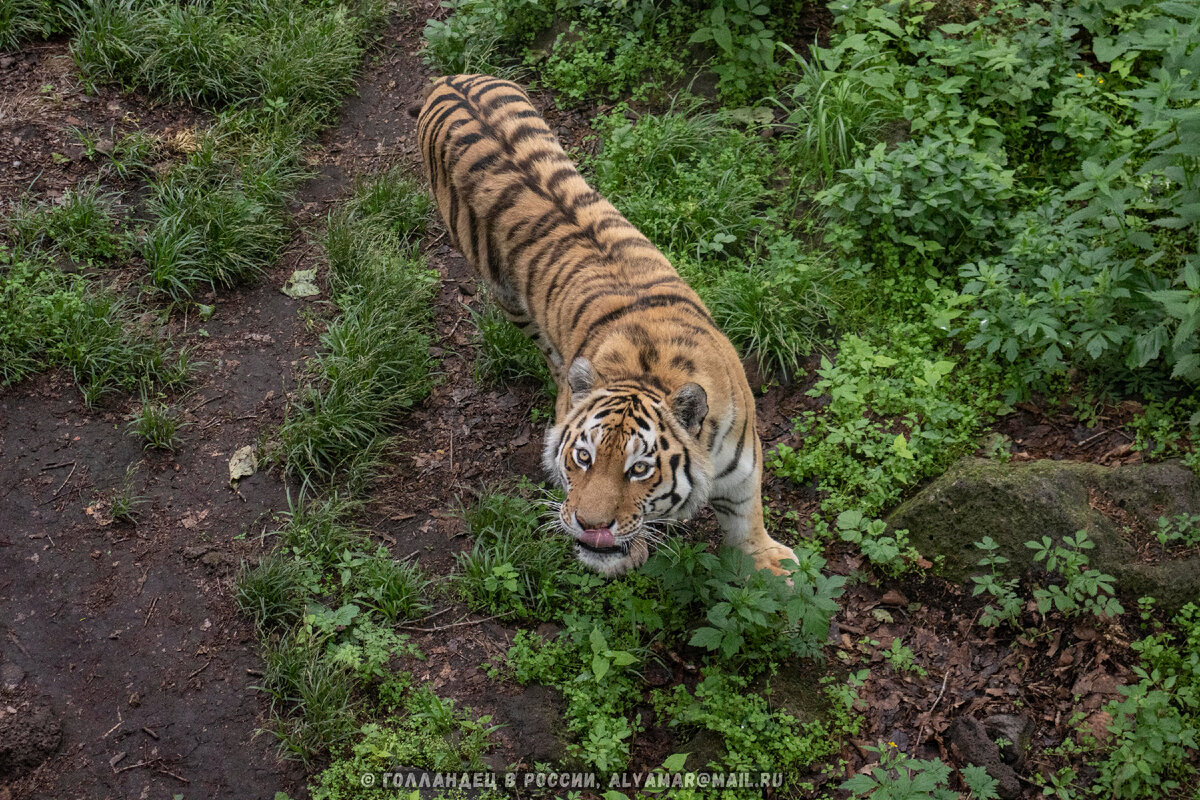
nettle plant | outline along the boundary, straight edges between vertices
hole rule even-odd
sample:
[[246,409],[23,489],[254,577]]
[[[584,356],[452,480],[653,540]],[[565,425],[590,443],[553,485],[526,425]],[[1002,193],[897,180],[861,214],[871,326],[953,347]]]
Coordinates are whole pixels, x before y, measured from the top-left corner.
[[1066,536],[1058,546],[1046,535],[1040,541],[1026,541],[1026,547],[1034,551],[1034,561],[1044,563],[1047,571],[1060,577],[1063,584],[1050,584],[1043,588],[1036,588],[1032,591],[1040,613],[1045,614],[1054,609],[1069,617],[1083,613],[1111,617],[1124,613],[1123,607],[1113,595],[1114,577],[1089,567],[1089,560],[1085,552],[1096,546],[1087,536],[1086,531],[1080,530],[1072,536]]
[[975,585],[972,593],[974,597],[986,593],[992,601],[984,607],[979,622],[986,627],[995,627],[1005,622],[1015,622],[1024,606],[1023,601],[1016,591],[1020,583],[1019,578],[1004,578],[1000,576],[1004,565],[1009,563],[1009,559],[997,553],[1000,547],[990,536],[985,536],[982,540],[973,544],[985,554],[978,560],[978,565],[989,569],[988,574],[972,576],[971,580]]
[[735,548],[722,548],[718,556],[703,551],[703,546],[681,545],[676,559],[656,555],[643,569],[643,573],[660,580],[666,593],[685,609],[705,609],[705,624],[695,629],[689,643],[736,662],[763,656],[815,656],[820,652],[846,579],[821,573],[826,561],[816,553],[799,547],[798,556],[801,560],[789,586],[787,578],[754,568],[753,559]]
[[865,515],[876,514],[899,499],[904,489],[924,478],[936,474],[972,444],[983,415],[979,396],[987,378],[986,368],[979,364],[940,357],[930,336],[917,326],[906,325],[896,328],[887,342],[848,335],[839,340],[836,362],[824,357],[809,396],[829,396],[829,403],[820,412],[806,411],[796,420],[797,446],[779,445],[768,464],[779,474],[799,482],[820,476],[819,488],[830,493],[822,506],[825,511],[859,510]]

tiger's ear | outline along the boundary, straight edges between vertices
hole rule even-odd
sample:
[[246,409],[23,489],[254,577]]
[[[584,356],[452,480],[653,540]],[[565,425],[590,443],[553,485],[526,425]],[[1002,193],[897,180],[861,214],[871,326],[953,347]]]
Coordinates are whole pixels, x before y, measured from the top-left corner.
[[670,401],[673,412],[678,420],[692,437],[697,436],[708,412],[707,397],[705,390],[698,383],[690,382],[680,387],[672,396]]
[[567,381],[571,396],[572,403],[579,402],[590,392],[597,379],[596,373],[589,360],[583,357],[578,357],[572,362],[567,374]]

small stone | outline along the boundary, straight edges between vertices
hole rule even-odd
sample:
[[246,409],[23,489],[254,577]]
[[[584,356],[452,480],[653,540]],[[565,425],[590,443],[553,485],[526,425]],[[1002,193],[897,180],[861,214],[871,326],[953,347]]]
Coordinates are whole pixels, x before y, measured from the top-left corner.
[[25,676],[25,671],[15,663],[7,662],[0,667],[0,682],[7,690],[13,690],[17,688],[23,680]]
[[971,717],[958,717],[950,726],[947,732],[951,750],[959,767],[971,764],[985,768],[989,775],[998,782],[997,793],[1004,800],[1014,800],[1021,796],[1021,783],[1015,770],[1002,759],[998,746],[989,736],[983,724]]
[[1001,756],[1006,763],[1020,772],[1024,769],[1028,752],[1031,745],[1035,727],[1033,720],[1024,715],[1006,714],[997,714],[983,719],[983,725],[992,741],[1005,740],[1010,744],[999,747]]

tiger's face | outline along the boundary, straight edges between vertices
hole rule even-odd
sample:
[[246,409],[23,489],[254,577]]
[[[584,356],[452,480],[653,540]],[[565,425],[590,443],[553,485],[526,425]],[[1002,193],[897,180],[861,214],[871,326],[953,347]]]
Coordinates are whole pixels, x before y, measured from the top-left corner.
[[584,564],[609,577],[640,566],[649,558],[650,546],[663,536],[657,522],[689,517],[706,499],[709,485],[708,458],[696,444],[686,422],[697,432],[707,407],[700,399],[701,411],[693,402],[688,410],[701,412],[698,422],[695,413],[680,417],[681,402],[641,390],[616,386],[587,393],[547,435],[543,462],[550,474],[566,492],[557,517],[561,529],[574,540],[577,555]]

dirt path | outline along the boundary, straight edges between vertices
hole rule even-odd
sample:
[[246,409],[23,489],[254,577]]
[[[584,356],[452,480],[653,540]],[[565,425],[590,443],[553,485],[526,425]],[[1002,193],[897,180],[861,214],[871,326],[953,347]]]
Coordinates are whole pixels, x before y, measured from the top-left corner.
[[[269,433],[282,421],[285,393],[294,386],[297,363],[317,347],[296,302],[278,291],[291,271],[320,261],[313,239],[331,202],[349,187],[352,175],[404,157],[412,124],[405,112],[425,80],[412,50],[420,35],[415,23],[396,22],[367,61],[361,96],[347,100],[338,126],[325,134],[310,161],[316,177],[302,189],[294,209],[297,231],[281,263],[251,287],[200,300],[217,305],[203,338],[173,323],[203,364],[189,393],[171,400],[184,412],[183,446],[176,455],[142,452],[140,442],[124,433],[130,397],[87,410],[67,375],[48,374],[0,392],[0,666],[0,714],[46,715],[61,727],[61,745],[41,767],[0,791],[0,798],[232,797],[271,798],[279,789],[301,797],[304,773],[296,763],[277,761],[274,736],[254,734],[264,721],[265,702],[253,688],[259,664],[251,627],[235,613],[231,589],[240,562],[260,555],[273,513],[287,508],[285,487],[275,473],[260,472],[230,489],[227,463],[234,450]],[[61,164],[50,153],[72,153],[68,125],[143,127],[160,132],[191,121],[192,114],[154,108],[145,100],[106,90],[93,99],[74,89],[65,43],[51,43],[23,53],[3,88],[0,187],[28,187],[35,198],[53,197],[94,168],[77,158]],[[138,464],[133,491],[146,498],[136,525],[110,522],[101,501],[123,481],[131,464]],[[47,100],[46,83],[68,88]]]

